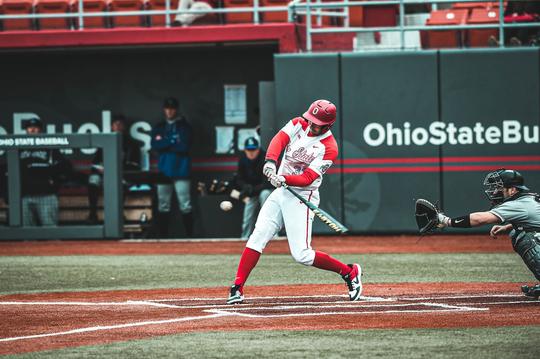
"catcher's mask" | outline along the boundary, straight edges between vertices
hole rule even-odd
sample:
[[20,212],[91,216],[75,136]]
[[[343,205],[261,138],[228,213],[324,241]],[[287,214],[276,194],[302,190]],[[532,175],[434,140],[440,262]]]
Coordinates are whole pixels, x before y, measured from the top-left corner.
[[489,200],[496,204],[501,203],[504,199],[503,192],[503,188],[509,188],[514,187],[521,191],[527,191],[530,189],[525,186],[523,176],[518,171],[503,169],[498,169],[498,170],[488,173],[485,178],[483,184],[486,188],[484,192],[487,196]]

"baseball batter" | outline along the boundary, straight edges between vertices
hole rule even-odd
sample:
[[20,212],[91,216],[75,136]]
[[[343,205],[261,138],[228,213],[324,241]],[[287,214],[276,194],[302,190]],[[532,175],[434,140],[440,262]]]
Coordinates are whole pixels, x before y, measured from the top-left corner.
[[[461,217],[451,218],[442,213],[438,214],[438,228],[450,227],[465,228],[475,227],[485,224],[496,224],[491,228],[490,235],[495,238],[498,234],[508,231],[515,251],[521,256],[524,262],[536,278],[540,282],[540,196],[534,193],[530,193],[529,188],[524,185],[524,178],[520,173],[514,170],[501,169],[488,174],[484,180],[485,192],[494,206],[491,210],[483,212],[474,212]],[[522,286],[522,291],[528,296],[536,298],[540,297],[540,284],[530,287],[526,285]]]
[[[235,281],[231,289],[227,304],[238,304],[244,301],[243,288],[250,273],[257,263],[267,243],[285,226],[290,250],[293,258],[299,263],[335,272],[341,275],[348,286],[350,301],[359,300],[362,291],[361,268],[358,264],[345,264],[323,252],[312,250],[311,243],[312,224],[314,215],[306,206],[282,186],[286,184],[292,187],[305,198],[316,205],[320,202],[318,189],[322,181],[322,177],[338,156],[337,143],[330,130],[336,119],[336,106],[327,100],[316,100],[303,115],[288,122],[272,139],[267,152],[263,173],[276,188],[268,198],[259,212],[254,231],[249,238],[240,260]],[[275,169],[282,151],[284,153],[279,169]]]

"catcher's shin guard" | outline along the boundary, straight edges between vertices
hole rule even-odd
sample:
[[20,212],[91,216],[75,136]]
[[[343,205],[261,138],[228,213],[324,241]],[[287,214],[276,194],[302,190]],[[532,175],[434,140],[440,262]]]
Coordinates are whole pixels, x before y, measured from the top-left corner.
[[540,233],[530,232],[520,232],[518,233],[513,231],[511,232],[512,244],[514,249],[522,258],[524,262],[536,278],[536,279],[540,281]]
[[538,284],[530,288],[528,285],[524,285],[521,287],[522,291],[526,296],[536,298],[534,299],[539,299],[540,295],[540,284]]
[[361,283],[362,272],[361,267],[357,264],[348,264],[352,269],[350,273],[342,277],[346,283],[348,287],[349,291],[349,297],[351,301],[355,301],[359,300],[363,289],[362,282]]

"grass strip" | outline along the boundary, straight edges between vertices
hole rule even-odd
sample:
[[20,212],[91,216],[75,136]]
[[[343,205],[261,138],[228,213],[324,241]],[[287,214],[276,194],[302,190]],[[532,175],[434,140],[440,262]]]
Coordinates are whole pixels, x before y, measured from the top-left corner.
[[[18,256],[0,257],[0,294],[69,291],[86,291],[179,288],[229,286],[235,275],[239,255],[146,255],[142,256]],[[342,255],[335,256],[346,263],[359,262],[365,271],[364,279],[365,283],[422,282],[526,282],[534,279],[519,257],[513,253],[469,254],[388,254]],[[334,273],[296,264],[289,255],[264,255],[248,281],[248,285],[268,285],[341,283],[341,279]]]
[[140,358],[284,358],[452,358],[473,358],[477,359],[492,358],[538,358],[540,354],[538,339],[540,335],[540,326],[521,326],[515,327],[439,329],[359,330],[315,331],[255,331],[233,332],[212,332],[181,334],[102,345],[78,347],[13,356],[13,358],[34,358],[38,359],[57,358]]

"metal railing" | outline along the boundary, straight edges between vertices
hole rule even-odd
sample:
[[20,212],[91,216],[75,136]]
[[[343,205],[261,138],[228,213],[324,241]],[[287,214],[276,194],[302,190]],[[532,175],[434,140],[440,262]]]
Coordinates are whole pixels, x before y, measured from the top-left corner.
[[[504,23],[504,0],[498,0],[499,15],[497,24],[474,24],[454,25],[404,26],[405,12],[405,5],[416,4],[434,4],[436,9],[436,4],[480,2],[492,3],[497,1],[489,0],[399,0],[363,1],[362,2],[345,0],[337,2],[311,3],[311,0],[307,0],[304,2],[294,2],[290,4],[290,13],[306,14],[306,52],[312,52],[312,35],[324,33],[342,33],[391,32],[399,31],[400,35],[400,49],[405,50],[405,32],[410,31],[454,30],[475,29],[499,29],[499,46],[504,48],[504,29],[511,28],[540,27],[540,22],[514,23]],[[339,9],[344,7],[359,6],[383,6],[385,5],[390,6],[395,5],[399,5],[399,21],[397,26],[379,27],[349,27],[348,19],[344,26],[340,28],[333,27],[321,28],[314,28],[311,19],[312,14],[318,14],[320,9]],[[323,16],[343,16],[336,12],[325,12],[320,14]]]
[[[384,0],[356,1],[345,0],[332,2],[323,2],[319,0],[293,0],[286,6],[260,6],[259,0],[253,0],[253,7],[216,8],[201,10],[180,10],[171,8],[171,0],[165,0],[165,10],[110,11],[100,12],[84,12],[83,0],[78,0],[78,8],[76,12],[64,13],[50,13],[11,15],[0,15],[0,20],[28,19],[71,18],[78,19],[78,30],[84,30],[84,18],[102,17],[142,16],[146,17],[163,15],[165,19],[164,23],[166,27],[171,27],[171,16],[181,14],[220,14],[253,13],[253,23],[261,24],[261,14],[268,12],[287,12],[288,22],[295,22],[297,16],[305,16],[306,32],[306,52],[312,52],[312,38],[314,34],[339,33],[400,32],[400,49],[405,50],[405,32],[413,31],[454,30],[477,29],[499,29],[499,47],[505,47],[504,36],[505,29],[512,28],[540,27],[540,22],[514,23],[504,23],[504,0],[482,0]],[[405,26],[405,6],[413,4],[430,4],[437,10],[438,4],[459,3],[471,3],[473,2],[498,3],[499,9],[498,23],[488,24],[434,25]],[[397,26],[365,27],[350,27],[350,7],[364,7],[379,6],[399,6]],[[341,27],[322,27],[323,17],[343,18]],[[312,17],[317,20],[313,25]]]
[[14,15],[0,15],[0,20],[35,19],[66,18],[74,18],[78,19],[78,30],[84,30],[84,19],[94,17],[112,17],[135,16],[148,16],[163,15],[165,20],[165,27],[171,27],[171,16],[182,14],[210,14],[249,13],[253,13],[253,23],[258,24],[261,22],[261,13],[268,12],[285,12],[289,11],[289,6],[279,6],[263,7],[259,5],[259,0],[253,0],[253,7],[219,8],[206,9],[202,10],[190,9],[180,10],[171,8],[171,0],[165,0],[165,10],[148,10],[126,11],[84,12],[83,0],[77,0],[78,4],[77,12],[61,13],[38,13]]

